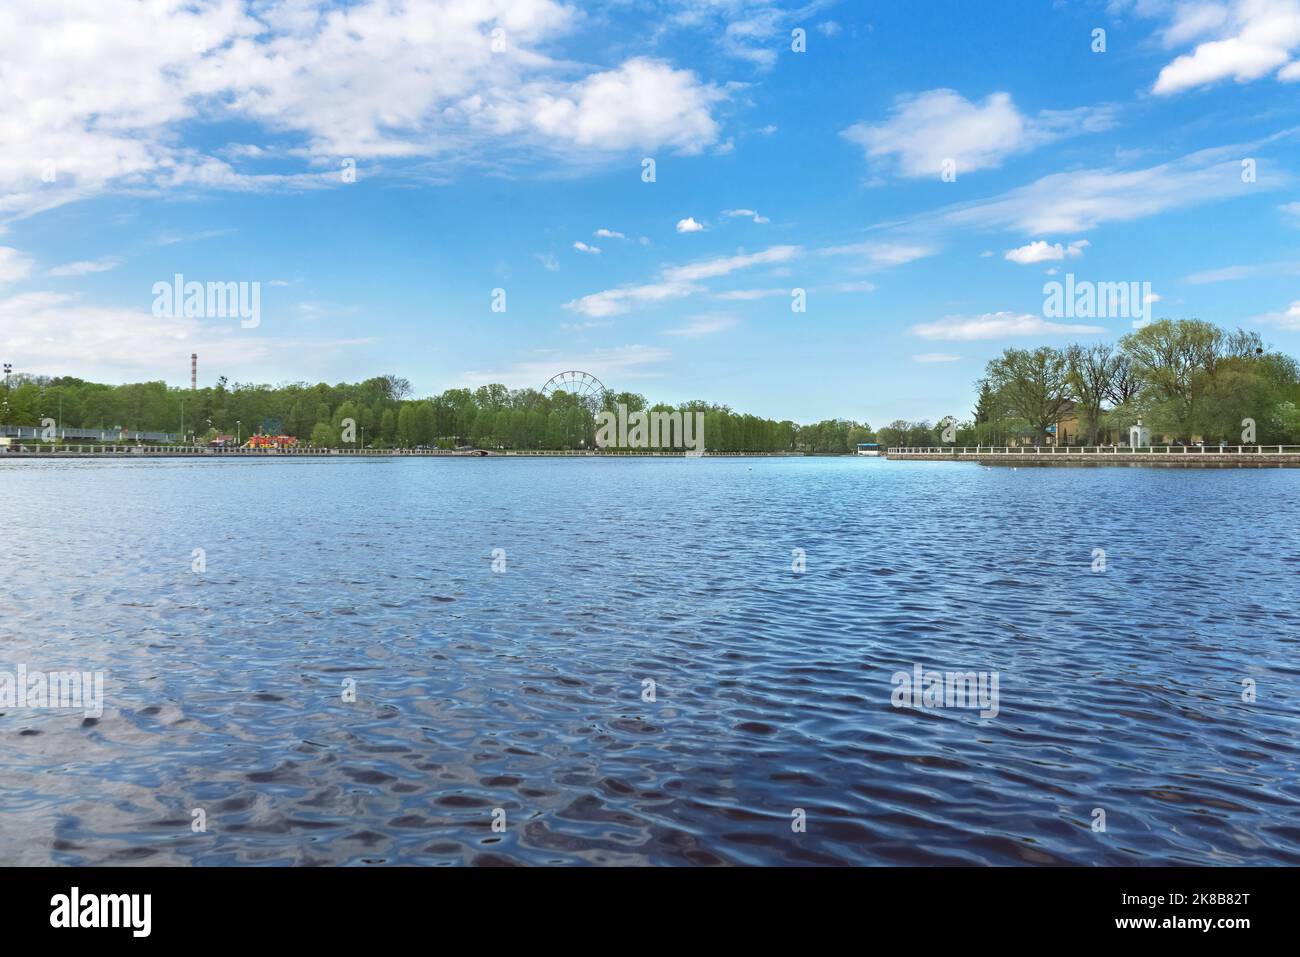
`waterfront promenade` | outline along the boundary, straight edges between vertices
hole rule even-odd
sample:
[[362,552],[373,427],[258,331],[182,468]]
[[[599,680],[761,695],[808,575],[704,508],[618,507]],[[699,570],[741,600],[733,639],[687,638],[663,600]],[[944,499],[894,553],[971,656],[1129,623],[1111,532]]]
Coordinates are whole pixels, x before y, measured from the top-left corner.
[[890,447],[885,452],[889,460],[912,461],[952,461],[975,462],[989,466],[1122,466],[1184,468],[1265,468],[1300,467],[1300,446],[1271,445],[1261,446],[1166,446],[1141,447],[1092,446],[942,447]]

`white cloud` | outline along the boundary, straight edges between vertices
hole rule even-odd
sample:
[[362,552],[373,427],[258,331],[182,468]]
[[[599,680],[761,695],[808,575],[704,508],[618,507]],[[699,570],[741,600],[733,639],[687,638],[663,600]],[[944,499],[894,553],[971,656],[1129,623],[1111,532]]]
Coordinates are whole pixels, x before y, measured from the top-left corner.
[[687,326],[665,330],[665,334],[670,335],[691,338],[696,338],[721,332],[734,327],[739,323],[734,316],[706,314],[689,317]]
[[944,363],[957,361],[961,358],[956,355],[941,353],[926,353],[912,356],[913,361],[924,363]]
[[925,339],[963,341],[994,339],[1010,337],[1068,335],[1104,333],[1104,327],[1049,322],[1039,316],[1002,311],[974,316],[949,316],[934,322],[915,325],[910,330],[913,334]]
[[592,317],[602,317],[623,314],[635,307],[688,296],[699,289],[689,283],[675,282],[657,282],[637,285],[628,285],[587,295],[566,303],[565,308]]
[[[701,84],[692,71],[674,69],[667,63],[646,58],[633,58],[615,70],[594,74],[561,94],[539,92],[535,101],[524,105],[537,129],[559,140],[599,150],[620,150],[632,147],[651,149],[668,146],[686,154],[696,153],[717,141],[719,128],[709,111],[724,95],[718,88]],[[508,126],[514,126],[525,118],[517,115]]]
[[[363,177],[380,161],[449,165],[492,157],[503,164],[535,156],[580,163],[632,148],[697,153],[720,138],[714,108],[728,93],[663,60],[638,56],[609,67],[584,67],[542,53],[574,30],[582,15],[576,7],[553,0],[406,0],[362,0],[344,5],[318,0],[266,3],[249,0],[65,0],[7,0],[0,8],[0,54],[7,97],[0,140],[0,218],[26,215],[110,189],[300,188],[337,183],[340,158],[354,158]],[[259,147],[224,142],[200,151],[201,129],[234,122],[255,124]],[[494,53],[491,34],[499,27],[507,41]],[[266,171],[268,156],[282,168]]]
[[6,247],[0,246],[0,285],[16,282],[25,279],[31,274],[33,266],[32,260],[13,247]]
[[1032,264],[1051,261],[1060,261],[1068,257],[1073,258],[1079,257],[1090,244],[1087,240],[1073,241],[1066,246],[1059,243],[1049,244],[1045,241],[1039,240],[1017,248],[1009,250],[1005,253],[1005,259],[1020,264]]
[[816,29],[823,35],[829,38],[839,35],[842,31],[841,25],[837,21],[829,20],[817,24]]
[[768,124],[760,128],[757,132],[761,135],[766,136],[770,136],[774,134],[778,131],[778,127],[772,124]]
[[842,135],[863,147],[869,160],[880,162],[893,157],[899,174],[908,177],[938,177],[946,160],[955,160],[957,175],[1000,166],[1006,158],[1069,135],[1106,130],[1114,123],[1110,108],[1083,108],[1066,111],[1043,111],[1033,118],[1020,113],[1008,93],[993,93],[980,104],[973,103],[951,89],[937,89],[899,98],[891,117],[882,123],[859,123],[844,130]]
[[1228,20],[1229,10],[1225,4],[1217,2],[1179,3],[1173,12],[1173,22],[1163,31],[1162,42],[1168,47],[1180,45],[1197,39],[1222,27]]
[[797,246],[776,246],[758,253],[713,258],[661,269],[657,282],[623,286],[587,295],[566,303],[564,308],[595,318],[624,314],[634,307],[686,297],[703,290],[700,282],[754,266],[775,264],[796,258],[803,251]]
[[773,246],[759,253],[747,253],[701,260],[680,266],[670,267],[663,270],[663,275],[670,280],[690,282],[727,275],[738,270],[758,265],[766,265],[785,262],[798,257],[802,252],[801,247],[789,245]]
[[873,283],[866,281],[849,281],[835,284],[831,287],[833,291],[843,293],[865,293],[874,292],[877,287]]
[[625,235],[621,232],[616,231],[605,228],[600,228],[594,231],[594,235],[601,238],[620,239],[626,239]]
[[1153,92],[1159,95],[1169,95],[1231,78],[1239,83],[1253,81],[1276,71],[1282,80],[1300,79],[1300,61],[1291,61],[1291,56],[1300,46],[1300,0],[1236,0],[1230,3],[1182,3],[1173,7],[1173,20],[1162,36],[1168,47],[1205,37],[1191,52],[1179,56],[1162,68],[1153,86]]
[[704,225],[698,222],[692,217],[688,217],[678,221],[676,225],[676,231],[679,233],[691,233],[703,231],[705,229]]
[[790,290],[786,288],[758,288],[754,289],[740,289],[727,291],[715,294],[716,299],[728,301],[748,301],[777,296],[785,296],[790,294]]
[[560,270],[560,265],[555,255],[551,253],[538,253],[534,256],[543,266],[549,272],[554,272]]
[[122,260],[116,257],[107,257],[96,260],[87,260],[72,262],[49,269],[48,275],[56,277],[78,276],[109,271],[121,264]]
[[1249,266],[1229,266],[1201,272],[1184,277],[1184,281],[1190,284],[1199,285],[1243,279],[1255,275],[1260,271],[1260,267],[1256,265]]
[[820,251],[825,255],[841,255],[861,258],[870,268],[885,268],[901,265],[934,255],[939,249],[933,244],[909,241],[866,241],[857,243],[828,247]]
[[776,0],[671,0],[655,6],[665,7],[670,11],[664,19],[664,29],[690,29],[703,36],[712,36],[723,54],[763,69],[772,68],[781,52],[789,50],[790,30],[800,24],[801,17],[825,5],[825,0],[815,0],[793,9],[786,9]]
[[321,338],[276,337],[269,331],[275,319],[264,315],[262,326],[256,334],[241,330],[238,321],[154,316],[147,305],[138,309],[87,304],[78,296],[49,292],[30,292],[0,300],[0,340],[23,359],[24,369],[52,375],[73,375],[99,381],[137,381],[141,378],[157,379],[168,369],[176,370],[170,381],[188,381],[188,355],[198,351],[202,362],[219,367],[249,369],[261,363],[275,363],[285,354],[295,354],[301,368],[330,361],[339,351],[369,344],[369,339],[341,340]]
[[748,209],[732,209],[722,211],[723,216],[729,218],[735,218],[739,217],[748,218],[757,224],[768,224],[770,219],[759,214],[756,210]]
[[954,205],[912,220],[913,226],[969,226],[981,229],[1012,229],[1028,235],[1087,232],[1105,223],[1128,222],[1172,210],[1286,185],[1289,177],[1281,169],[1270,173],[1267,183],[1243,184],[1239,159],[1285,137],[1284,133],[1251,143],[1204,150],[1158,165],[1137,170],[1089,169],[1053,174],[989,199]]
[[573,244],[573,248],[578,251],[589,254],[599,255],[602,252],[600,248],[581,241],[575,241]]
[[1275,260],[1244,265],[1228,266],[1196,273],[1185,277],[1183,281],[1195,285],[1199,285],[1266,276],[1300,276],[1300,260]]
[[1278,312],[1256,317],[1254,321],[1271,325],[1290,331],[1300,332],[1300,300],[1293,301],[1285,312]]

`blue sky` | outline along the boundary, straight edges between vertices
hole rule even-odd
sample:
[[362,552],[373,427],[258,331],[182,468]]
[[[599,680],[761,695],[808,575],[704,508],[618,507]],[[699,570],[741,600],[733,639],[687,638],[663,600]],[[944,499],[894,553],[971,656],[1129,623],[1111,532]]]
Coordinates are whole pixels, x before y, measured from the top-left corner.
[[[0,146],[0,357],[26,372],[187,384],[190,352],[200,353],[200,381],[346,381],[392,371],[411,379],[420,395],[493,381],[538,388],[555,371],[586,369],[614,388],[673,402],[700,397],[758,414],[806,421],[839,415],[869,422],[968,414],[984,362],[1005,347],[1117,339],[1144,317],[1046,318],[1045,281],[1150,282],[1148,317],[1197,318],[1258,329],[1277,348],[1300,355],[1300,0],[1099,0],[1095,2],[688,2],[575,4],[544,0],[413,2],[168,2],[13,0],[0,11]],[[155,316],[153,286],[180,273],[189,281],[261,283],[260,319]],[[506,311],[491,311],[493,289],[505,289]],[[804,289],[806,312],[791,311],[794,289]],[[655,182],[643,182],[643,159],[655,160]]]

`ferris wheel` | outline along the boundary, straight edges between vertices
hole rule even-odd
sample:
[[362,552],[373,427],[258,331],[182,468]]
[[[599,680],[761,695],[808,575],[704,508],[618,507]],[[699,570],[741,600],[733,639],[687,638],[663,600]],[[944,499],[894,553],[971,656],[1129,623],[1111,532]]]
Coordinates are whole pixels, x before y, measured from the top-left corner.
[[587,372],[576,370],[570,370],[558,374],[550,378],[540,390],[543,395],[550,397],[555,393],[562,391],[575,396],[595,412],[602,405],[606,389],[599,379]]

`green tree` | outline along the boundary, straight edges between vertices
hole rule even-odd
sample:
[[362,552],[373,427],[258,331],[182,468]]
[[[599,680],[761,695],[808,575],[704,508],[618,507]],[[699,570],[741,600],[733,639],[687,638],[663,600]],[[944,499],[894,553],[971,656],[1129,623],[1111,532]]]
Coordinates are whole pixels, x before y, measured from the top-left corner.
[[990,361],[986,368],[986,379],[1004,402],[1007,411],[1027,423],[1036,441],[1045,440],[1048,427],[1057,422],[1069,397],[1069,363],[1061,351],[1046,346],[1032,350],[1006,349],[1002,356]]

